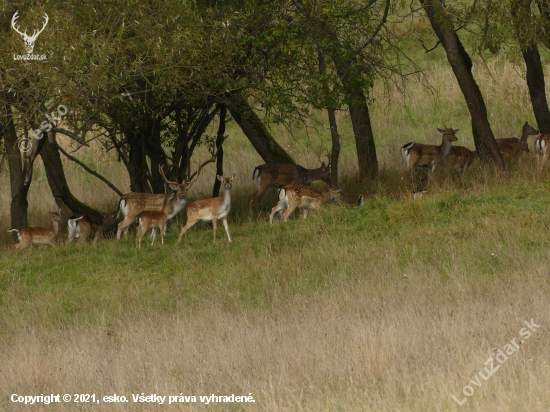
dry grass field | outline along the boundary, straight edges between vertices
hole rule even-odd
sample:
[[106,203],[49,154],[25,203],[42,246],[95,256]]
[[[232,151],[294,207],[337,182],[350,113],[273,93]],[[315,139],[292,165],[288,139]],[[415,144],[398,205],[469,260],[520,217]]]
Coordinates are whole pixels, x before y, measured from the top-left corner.
[[[211,225],[203,228],[201,240],[191,231],[178,247],[176,242],[185,214],[169,229],[165,246],[145,244],[139,253],[133,237],[84,245],[66,244],[62,233],[59,248],[37,247],[17,254],[4,230],[9,228],[9,184],[5,169],[0,178],[0,411],[145,411],[154,410],[185,411],[550,411],[550,185],[547,173],[537,175],[532,152],[501,176],[476,163],[464,176],[442,173],[426,198],[413,203],[410,182],[398,180],[402,166],[398,148],[409,141],[439,143],[438,127],[460,128],[458,144],[473,147],[469,115],[449,66],[432,62],[423,75],[433,87],[432,91],[411,80],[404,95],[377,87],[371,113],[381,167],[380,178],[371,182],[357,182],[352,131],[345,112],[338,116],[343,145],[341,179],[346,202],[283,224],[268,225],[268,212],[275,203],[275,192],[266,196],[258,213],[247,214],[247,197],[253,192],[252,169],[262,162],[232,122],[228,130],[226,173],[237,172],[230,226],[234,242],[229,244],[222,229],[213,245]],[[494,82],[482,65],[474,70],[484,94],[496,137],[517,136],[524,121],[535,124],[521,70],[503,59],[489,62]],[[293,133],[278,127],[271,131],[299,162],[308,167],[318,166],[312,149],[329,141],[324,114],[307,131],[297,125]],[[74,195],[106,212],[116,208],[117,195],[69,162],[65,166]],[[47,212],[56,208],[39,161],[29,197],[31,225],[47,225]],[[93,146],[76,152],[79,158],[102,173],[124,191],[130,189],[122,165]],[[60,403],[32,405],[11,402],[11,395],[94,394],[99,403]],[[211,165],[191,192],[191,200],[209,197],[215,174]],[[200,396],[231,396],[253,396],[254,403],[201,402]],[[166,396],[163,406],[132,400],[137,394]],[[369,192],[373,196],[361,210],[353,205],[358,193]],[[105,403],[103,396],[124,395],[129,402]],[[169,403],[169,396],[197,396],[195,401]],[[506,360],[498,351],[509,352]]]

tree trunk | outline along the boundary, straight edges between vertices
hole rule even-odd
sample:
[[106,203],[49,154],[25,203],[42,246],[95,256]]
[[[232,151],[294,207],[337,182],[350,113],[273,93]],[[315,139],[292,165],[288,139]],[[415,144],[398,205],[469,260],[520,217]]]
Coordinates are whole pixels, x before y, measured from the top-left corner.
[[146,177],[143,172],[144,172],[142,163],[143,159],[143,153],[142,136],[133,129],[131,130],[125,130],[124,133],[129,147],[128,164],[128,171],[130,179],[130,187],[132,192],[136,192],[143,193],[146,181]]
[[261,120],[250,106],[246,99],[228,94],[224,103],[226,104],[228,109],[235,120],[239,125],[258,153],[267,164],[296,164],[292,158],[275,140],[270,134]]
[[378,164],[374,139],[366,97],[363,91],[362,87],[358,87],[353,80],[353,72],[354,62],[343,60],[341,56],[333,53],[332,58],[346,95],[355,138],[359,169],[359,177],[362,179],[368,177],[375,177],[378,173]]
[[[335,110],[331,108],[327,108],[329,123],[330,127],[332,144],[331,157],[331,188],[337,188],[338,184],[338,166],[340,150],[340,143],[335,116]],[[322,77],[326,74],[326,60],[324,54],[321,52],[318,53],[319,59],[319,71]],[[324,87],[326,92],[329,92],[329,86],[325,81]]]
[[527,72],[527,82],[534,114],[536,119],[538,128],[541,133],[550,133],[550,112],[546,98],[544,72],[540,58],[538,48],[534,43],[525,48],[522,52],[524,60],[526,64]]
[[[522,53],[526,66],[526,72],[527,84],[529,89],[530,97],[538,128],[541,133],[550,133],[550,112],[546,98],[544,73],[537,44],[532,37],[525,38],[525,26],[534,23],[533,17],[531,15],[531,0],[513,0],[511,7],[511,12],[516,30],[517,37],[519,42],[522,46]],[[544,22],[548,19],[548,11],[545,7],[541,12],[543,27],[545,26]],[[542,6],[539,1],[539,8]]]
[[57,148],[57,144],[54,139],[50,139],[49,133],[44,132],[42,140],[44,140],[44,145],[40,153],[42,159],[45,167],[47,180],[55,200],[59,208],[65,205],[74,213],[87,213],[100,216],[99,212],[91,207],[75,198],[70,189],[67,182],[59,152]]
[[486,161],[488,156],[499,169],[505,170],[505,166],[488,120],[487,111],[483,97],[471,71],[471,60],[460,42],[446,11],[439,0],[419,0],[425,11],[435,32],[446,51],[447,57],[464,96],[472,119],[474,139],[475,144],[479,154]]
[[2,113],[0,117],[0,134],[3,139],[7,157],[10,176],[11,204],[10,203],[11,228],[20,229],[28,227],[27,213],[28,211],[28,204],[27,197],[32,179],[32,165],[29,178],[26,182],[25,179],[24,161],[21,157],[18,145],[17,138],[11,107],[9,104],[4,103]]
[[213,197],[218,197],[220,194],[221,181],[218,180],[217,175],[224,176],[223,167],[223,145],[224,137],[226,126],[226,119],[227,109],[225,105],[221,103],[219,118],[219,125],[217,134],[216,145],[217,154],[216,161],[216,173],[214,185],[213,190]]

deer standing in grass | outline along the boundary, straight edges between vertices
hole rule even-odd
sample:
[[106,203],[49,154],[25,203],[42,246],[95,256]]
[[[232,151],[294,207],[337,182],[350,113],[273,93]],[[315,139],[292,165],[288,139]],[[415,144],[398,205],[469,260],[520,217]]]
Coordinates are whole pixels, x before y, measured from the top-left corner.
[[304,208],[303,217],[306,218],[308,213],[308,208],[318,209],[321,205],[323,203],[330,200],[340,201],[341,197],[341,189],[330,189],[329,191],[321,193],[313,187],[309,186],[292,185],[284,187],[279,190],[279,202],[272,210],[270,216],[270,223],[272,223],[274,215],[278,212],[284,210],[282,221],[287,221],[291,213],[297,208]]
[[516,161],[523,152],[529,152],[528,144],[527,140],[529,136],[534,135],[538,135],[540,132],[528,124],[526,121],[522,128],[521,138],[519,139],[513,137],[511,138],[504,138],[496,139],[498,145],[504,161],[512,160]]
[[105,215],[101,218],[97,216],[89,214],[77,214],[68,219],[67,223],[68,229],[68,239],[70,243],[73,239],[78,239],[79,243],[84,243],[90,235],[94,235],[94,239],[93,242],[96,243],[99,237],[116,224],[116,220],[114,213]]
[[163,167],[159,167],[159,171],[164,179],[175,192],[172,194],[153,194],[133,192],[125,195],[120,199],[118,210],[122,213],[124,220],[118,224],[117,239],[120,239],[122,231],[126,234],[129,226],[134,222],[136,218],[141,212],[149,211],[159,212],[164,210],[169,220],[179,213],[186,205],[188,191],[199,177],[202,165],[199,165],[195,178],[188,181],[184,180],[181,184],[176,181],[172,182],[167,179],[163,171]]
[[463,146],[451,146],[451,149],[446,159],[446,163],[451,170],[456,170],[460,171],[464,174],[465,172],[472,163],[479,158],[477,151],[472,151],[467,148]]
[[230,243],[233,242],[228,228],[227,217],[231,209],[231,192],[232,184],[236,177],[236,172],[230,177],[224,177],[217,174],[217,179],[221,181],[225,191],[224,195],[219,197],[208,199],[195,201],[188,207],[187,212],[188,219],[186,224],[182,229],[177,242],[179,243],[183,235],[193,226],[200,221],[213,221],[214,241],[216,240],[217,221],[221,219],[225,229]]
[[416,144],[415,142],[408,143],[401,148],[401,154],[405,168],[400,179],[404,178],[406,173],[417,167],[429,167],[429,180],[431,181],[435,172],[440,165],[445,167],[445,159],[451,150],[452,142],[458,140],[456,134],[460,129],[453,130],[452,128],[447,128],[443,130],[438,128],[437,130],[442,134],[442,142],[440,146],[420,144]]
[[330,153],[327,155],[328,159],[328,166],[321,160],[322,150],[315,151],[321,165],[318,169],[307,169],[299,165],[289,164],[267,164],[255,167],[253,174],[253,180],[258,181],[259,185],[258,189],[251,198],[249,205],[249,210],[252,211],[254,203],[258,201],[270,187],[279,188],[289,185],[305,185],[314,181],[323,180],[330,188]]
[[142,212],[136,217],[136,221],[138,228],[136,235],[136,240],[138,248],[141,248],[141,241],[144,235],[145,235],[149,228],[152,228],[152,241],[151,246],[153,246],[155,240],[156,234],[156,228],[158,228],[160,232],[162,245],[164,242],[164,237],[166,234],[166,230],[168,218],[167,214],[163,211],[159,212]]
[[50,212],[49,214],[51,222],[51,227],[28,227],[20,230],[14,229],[8,230],[8,232],[17,232],[18,241],[20,242],[16,244],[16,250],[22,250],[32,244],[42,244],[46,243],[54,247],[56,246],[55,239],[59,232],[59,225],[61,209],[56,212]]

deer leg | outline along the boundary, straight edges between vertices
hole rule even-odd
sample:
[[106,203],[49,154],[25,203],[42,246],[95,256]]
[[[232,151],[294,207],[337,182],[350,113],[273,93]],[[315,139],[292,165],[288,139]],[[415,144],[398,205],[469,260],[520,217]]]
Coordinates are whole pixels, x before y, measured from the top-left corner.
[[156,236],[156,229],[154,226],[152,229],[152,235],[151,233],[152,239],[151,247],[152,246],[153,246]]
[[229,229],[227,219],[227,217],[224,217],[222,221],[223,224],[225,228],[229,241],[230,242],[232,242],[232,240]]
[[308,209],[306,206],[303,210],[302,215],[304,220],[305,219],[306,219],[308,215]]
[[214,243],[216,239],[217,222],[217,217],[215,216],[213,216],[212,219],[214,235]]
[[166,234],[166,223],[164,223],[161,228],[160,230],[161,238],[161,242],[163,246],[164,244],[164,237]]
[[294,205],[290,206],[290,204],[284,213],[283,216],[283,221],[287,221],[290,215],[295,209],[297,206],[298,205]]
[[260,186],[257,191],[253,194],[249,203],[249,211],[252,212],[253,210],[254,203],[258,201],[262,197],[265,192],[269,187],[270,186],[267,186],[265,187],[260,184]]
[[187,223],[182,229],[178,238],[178,244],[179,244],[182,237],[196,222],[197,224],[197,220],[190,220],[192,221],[188,221]]
[[272,224],[273,218],[276,212],[277,213],[279,214],[279,220],[281,220],[281,211],[287,207],[286,202],[282,201],[279,201],[277,205],[274,207],[272,209],[270,216],[270,224]]
[[124,235],[128,235],[129,226],[134,222],[135,218],[136,217],[131,218],[128,216],[123,221],[119,223],[117,233],[117,239],[120,239],[122,231],[124,230]]

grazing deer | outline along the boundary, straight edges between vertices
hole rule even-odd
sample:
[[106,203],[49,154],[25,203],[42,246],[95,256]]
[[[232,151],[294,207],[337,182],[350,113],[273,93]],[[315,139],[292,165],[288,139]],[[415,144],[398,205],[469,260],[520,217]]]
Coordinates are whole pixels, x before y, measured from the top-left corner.
[[141,241],[144,235],[145,235],[149,228],[152,228],[152,241],[151,246],[153,246],[155,240],[156,234],[156,228],[158,228],[160,232],[162,245],[164,242],[164,237],[166,233],[166,229],[167,225],[168,217],[164,212],[148,212],[142,212],[136,217],[136,221],[138,228],[136,236],[136,240],[138,248],[141,248]]
[[272,223],[274,215],[278,212],[284,210],[282,221],[287,221],[289,216],[297,208],[304,208],[303,217],[306,218],[308,213],[308,209],[311,208],[318,209],[321,205],[323,203],[330,200],[340,201],[341,197],[341,189],[330,189],[329,191],[321,193],[313,187],[309,186],[293,185],[284,187],[279,190],[279,203],[272,209],[270,217],[270,223]]
[[122,214],[124,219],[118,224],[117,239],[120,239],[123,229],[126,235],[129,227],[140,213],[146,211],[154,211],[159,212],[164,211],[167,215],[169,220],[179,213],[186,205],[188,191],[199,177],[202,165],[199,165],[195,178],[189,181],[185,180],[181,183],[168,181],[163,171],[163,167],[159,167],[159,171],[164,179],[175,192],[172,194],[153,194],[133,192],[125,195],[120,199],[118,209]]
[[70,243],[74,239],[78,239],[79,243],[84,243],[92,233],[94,236],[94,243],[96,243],[99,237],[116,224],[116,219],[113,212],[113,214],[102,215],[101,218],[97,216],[89,214],[77,214],[70,217],[67,222],[68,228],[68,239]]
[[17,232],[18,242],[15,249],[20,250],[24,249],[33,243],[38,244],[45,243],[49,244],[53,247],[55,247],[55,241],[56,237],[59,232],[59,225],[61,209],[56,212],[50,212],[49,214],[51,222],[51,227],[28,227],[21,230],[13,229],[7,231],[10,232]]
[[230,243],[233,242],[228,228],[227,217],[231,209],[231,190],[232,184],[236,177],[236,172],[230,177],[224,177],[220,175],[217,175],[218,180],[222,181],[222,186],[225,187],[225,191],[224,196],[208,199],[195,201],[188,207],[187,212],[188,219],[186,224],[182,229],[178,239],[178,245],[184,233],[200,221],[212,221],[214,233],[214,242],[216,239],[217,221],[221,219],[225,229]]
[[451,170],[460,170],[464,173],[473,162],[479,158],[477,151],[472,151],[467,148],[463,146],[451,146],[451,149],[446,159],[446,163]]
[[321,165],[318,169],[306,169],[300,165],[288,164],[267,164],[255,167],[253,174],[253,180],[259,181],[259,189],[252,195],[249,205],[249,210],[252,211],[253,206],[266,191],[269,187],[280,188],[289,185],[305,185],[314,181],[323,180],[330,188],[330,152],[327,156],[329,161],[327,165],[321,160],[322,150],[315,151]]
[[451,149],[452,142],[458,140],[456,134],[460,129],[453,130],[452,128],[447,128],[443,130],[438,128],[437,130],[442,134],[442,142],[440,146],[419,144],[412,142],[405,145],[401,148],[401,154],[405,168],[400,179],[404,178],[406,173],[417,167],[429,167],[429,176],[430,182],[433,178],[433,175],[439,165],[445,166],[445,160]]

